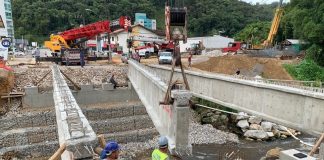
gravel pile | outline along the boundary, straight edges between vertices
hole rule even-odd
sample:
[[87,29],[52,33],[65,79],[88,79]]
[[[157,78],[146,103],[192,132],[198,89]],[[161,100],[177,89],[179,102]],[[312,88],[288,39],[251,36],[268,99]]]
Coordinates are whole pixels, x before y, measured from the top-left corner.
[[12,115],[14,116],[19,114],[22,106],[21,103],[21,98],[12,98],[10,104],[6,103],[2,105],[4,106],[0,106],[3,108],[7,110],[7,112],[5,112],[6,114],[2,116],[0,116],[0,118],[6,117],[10,117]]
[[152,139],[145,142],[133,142],[125,144],[121,144],[121,159],[131,159],[137,156],[135,155],[138,154],[144,151],[148,150],[152,150],[158,147],[158,137],[156,137]]
[[196,123],[191,123],[189,127],[189,142],[192,144],[223,144],[227,142],[239,142],[238,137],[238,136],[232,133],[230,133],[218,130],[212,127],[214,126],[210,125],[211,124],[203,125]]
[[[118,84],[127,84],[127,66],[118,66],[112,65],[110,66],[87,66],[84,68],[74,66],[64,67],[66,66],[60,67],[64,73],[68,75],[73,81],[79,85],[84,84],[84,85],[88,84],[99,85],[103,83],[101,82],[106,82],[109,77],[114,73],[114,77]],[[23,91],[25,86],[32,86],[36,85],[38,81],[48,73],[52,69],[48,68],[15,68],[15,84],[14,91]],[[52,86],[52,75],[51,73],[39,84],[40,88],[47,88]],[[68,85],[72,85],[68,80],[67,81]]]
[[[13,91],[17,91],[19,92],[24,91],[24,87],[27,86],[32,86],[36,85],[39,80],[51,70],[48,68],[16,68],[14,69],[15,73],[15,83]],[[48,75],[43,81],[40,86],[41,87],[48,87],[52,86],[52,80],[51,75]]]

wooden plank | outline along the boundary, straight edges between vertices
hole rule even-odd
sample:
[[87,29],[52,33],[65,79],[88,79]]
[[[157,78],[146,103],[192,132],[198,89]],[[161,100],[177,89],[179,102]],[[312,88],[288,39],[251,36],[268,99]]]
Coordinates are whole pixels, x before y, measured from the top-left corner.
[[42,80],[43,81],[51,72],[51,70],[43,76],[36,84],[36,86],[38,86]]
[[74,82],[73,81],[73,80],[68,77],[63,71],[59,69],[60,71],[64,76],[65,77],[72,83],[77,90],[81,90],[81,87],[79,86]]
[[8,95],[6,96],[1,96],[2,99],[7,98],[12,98],[23,97],[25,95]]
[[58,150],[48,159],[50,160],[59,160],[62,154],[65,150],[66,148],[66,144],[64,144],[66,143],[62,144]]
[[313,155],[319,147],[321,143],[324,139],[324,133],[322,133],[319,139],[314,146],[311,151],[310,151],[308,155],[313,156]]

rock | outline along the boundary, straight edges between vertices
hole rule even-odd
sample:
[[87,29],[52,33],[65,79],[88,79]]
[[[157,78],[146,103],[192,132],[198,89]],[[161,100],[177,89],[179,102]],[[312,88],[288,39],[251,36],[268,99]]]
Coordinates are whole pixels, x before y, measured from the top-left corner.
[[241,129],[243,133],[249,130],[247,129]]
[[266,132],[269,138],[270,136],[270,138],[273,137],[274,137],[274,133],[272,132]]
[[208,117],[210,117],[214,115],[212,112],[209,112],[205,115]]
[[203,124],[210,124],[214,122],[212,118],[213,117],[204,117],[206,118],[202,118],[202,120],[201,120]]
[[281,134],[279,130],[277,129],[273,129],[272,131],[275,137],[280,138]]
[[245,140],[252,141],[254,141],[254,139],[247,137],[246,136]]
[[252,116],[254,117],[250,117],[248,121],[250,122],[248,123],[256,124],[260,124],[262,120],[262,118],[258,117],[256,117]]
[[280,150],[281,152],[282,150],[282,149],[277,147],[276,148],[269,150],[266,154],[266,159],[278,159],[279,157]]
[[261,126],[264,131],[269,132],[272,130],[273,123],[264,121],[265,122],[261,122]]
[[220,123],[227,125],[229,120],[230,119],[226,116],[228,115],[221,115],[219,118]]
[[244,135],[246,137],[257,139],[267,139],[268,137],[267,133],[265,131],[261,130],[249,130],[245,132]]
[[258,124],[251,124],[249,127],[250,130],[261,130],[262,129],[260,125]]
[[291,136],[291,134],[289,134],[289,133],[284,131],[280,131],[281,136],[282,135]]
[[219,115],[214,115],[210,117],[215,121],[217,121],[219,119]]
[[287,128],[285,126],[279,125],[273,125],[274,128],[279,130],[280,131],[286,131]]
[[239,112],[237,116],[236,115],[236,120],[241,120],[248,119],[249,118],[247,113],[243,112]]
[[287,138],[287,136],[285,135],[281,135],[282,140],[283,139]]
[[243,129],[245,129],[249,128],[249,124],[247,120],[240,120],[237,124],[237,126]]

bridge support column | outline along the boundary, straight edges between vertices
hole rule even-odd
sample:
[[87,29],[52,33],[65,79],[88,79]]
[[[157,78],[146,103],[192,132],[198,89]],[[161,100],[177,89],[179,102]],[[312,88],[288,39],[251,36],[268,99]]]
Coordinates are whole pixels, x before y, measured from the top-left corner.
[[192,150],[192,146],[189,142],[189,136],[190,106],[189,101],[192,96],[190,92],[186,90],[173,90],[171,93],[171,97],[174,99],[172,117],[173,121],[175,121],[171,124],[174,125],[174,131],[171,133],[174,134],[174,142],[176,147],[171,150],[172,153],[180,154],[191,154]]

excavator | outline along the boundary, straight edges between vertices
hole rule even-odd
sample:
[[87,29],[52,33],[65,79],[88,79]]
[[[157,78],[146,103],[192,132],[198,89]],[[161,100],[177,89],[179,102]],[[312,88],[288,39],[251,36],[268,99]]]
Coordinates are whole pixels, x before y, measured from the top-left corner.
[[243,50],[243,52],[248,54],[251,53],[262,51],[273,47],[274,40],[279,28],[281,18],[282,18],[284,10],[283,7],[283,0],[280,0],[277,8],[276,9],[274,17],[272,23],[267,39],[260,45],[252,44],[248,44],[244,42],[233,42],[229,43],[228,47],[224,48],[222,48],[222,52],[230,52],[237,53],[238,50]]
[[110,33],[118,29],[125,28],[123,29],[128,30],[131,28],[130,23],[130,18],[126,16],[123,16],[118,19],[110,22],[108,20],[96,22],[91,24],[86,25],[82,27],[69,30],[60,33],[56,35],[52,34],[49,41],[45,41],[45,47],[49,48],[53,54],[59,55],[59,62],[64,63],[80,63],[80,45],[84,42],[99,34],[104,33]]
[[273,43],[278,31],[281,19],[283,15],[284,10],[283,7],[283,0],[279,0],[279,3],[277,8],[275,12],[274,18],[273,18],[271,27],[269,32],[268,35],[267,39],[262,43],[264,44],[258,45],[251,45],[249,49],[253,49],[260,50],[269,48],[273,47]]

